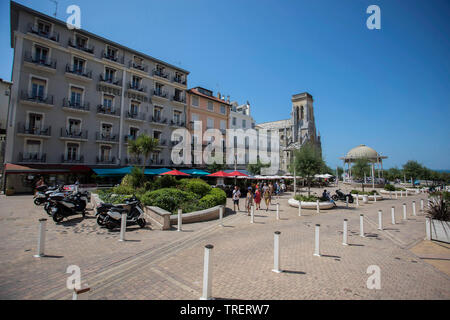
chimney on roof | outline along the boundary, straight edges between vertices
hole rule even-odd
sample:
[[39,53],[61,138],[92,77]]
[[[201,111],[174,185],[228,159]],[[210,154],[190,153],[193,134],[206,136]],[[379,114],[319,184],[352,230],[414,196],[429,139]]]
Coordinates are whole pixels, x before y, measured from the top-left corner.
[[230,103],[230,97],[231,96],[227,95],[227,103]]
[[217,96],[220,100],[221,99],[221,95],[219,91],[217,94]]

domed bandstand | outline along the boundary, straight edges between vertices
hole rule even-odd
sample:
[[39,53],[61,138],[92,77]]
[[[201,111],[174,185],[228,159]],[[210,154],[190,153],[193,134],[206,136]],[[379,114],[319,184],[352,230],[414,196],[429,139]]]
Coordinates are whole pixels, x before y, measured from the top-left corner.
[[[353,183],[355,182],[352,177],[352,163],[357,161],[359,159],[367,159],[371,165],[371,177],[372,187],[375,188],[375,184],[380,185],[384,184],[383,173],[383,165],[382,163],[383,159],[387,159],[387,156],[383,156],[373,149],[367,146],[362,144],[352,149],[347,153],[345,157],[340,158],[344,163],[344,183]],[[378,173],[378,179],[375,178],[375,169]],[[366,183],[366,177],[363,182]],[[346,168],[346,163],[347,165],[347,171]]]

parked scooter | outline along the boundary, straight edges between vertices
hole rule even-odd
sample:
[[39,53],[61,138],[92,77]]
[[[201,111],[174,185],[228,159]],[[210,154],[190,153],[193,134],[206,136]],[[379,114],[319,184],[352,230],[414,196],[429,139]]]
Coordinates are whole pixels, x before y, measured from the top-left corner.
[[109,210],[104,220],[104,224],[106,228],[110,230],[121,226],[121,214],[125,212],[127,215],[127,225],[137,223],[141,228],[145,227],[146,223],[144,217],[144,213],[141,207],[141,202],[137,198],[133,196],[133,201],[129,202],[121,208],[117,207],[114,207]]
[[57,192],[61,192],[62,190],[62,186],[49,187],[45,185],[38,187],[37,190],[38,192],[34,195],[33,199],[34,204],[39,206],[40,205],[44,204],[48,199],[50,194]]
[[[107,215],[108,211],[114,208],[118,208],[120,209],[124,207],[123,205],[116,205],[109,203],[102,203],[98,205],[97,204],[96,212],[95,216],[97,217],[97,224],[101,226],[105,226],[105,219]],[[132,202],[137,200],[138,199],[134,196],[131,197],[124,200],[124,204],[127,205]]]
[[85,193],[78,192],[77,194],[65,196],[63,193],[57,193],[50,196],[51,208],[51,213],[52,217],[55,222],[61,222],[65,218],[69,216],[80,214],[85,217],[86,206],[88,201],[89,195]]
[[334,195],[332,195],[332,199],[335,201],[339,200],[342,201],[346,201],[346,197],[348,196],[348,199],[349,203],[353,203],[354,201],[354,199],[352,195],[350,194],[345,194],[341,191],[338,189]]

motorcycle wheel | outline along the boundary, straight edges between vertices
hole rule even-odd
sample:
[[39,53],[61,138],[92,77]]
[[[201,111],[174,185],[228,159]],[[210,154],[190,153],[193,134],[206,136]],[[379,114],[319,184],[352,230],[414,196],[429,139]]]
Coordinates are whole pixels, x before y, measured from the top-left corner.
[[332,200],[337,201],[338,199],[339,198],[335,195],[333,195],[332,198]]
[[98,215],[97,219],[97,223],[98,225],[103,227],[104,225],[105,227],[105,223],[104,218],[101,214],[99,215]]
[[64,216],[58,212],[56,212],[52,217],[55,222],[61,222],[63,220]]
[[115,224],[109,221],[107,221],[106,220],[105,225],[108,230],[111,230],[115,228]]
[[349,203],[353,203],[354,202],[353,198],[349,198]]
[[138,224],[140,228],[144,228],[146,224],[146,220],[144,219],[139,219],[137,220],[137,224]]

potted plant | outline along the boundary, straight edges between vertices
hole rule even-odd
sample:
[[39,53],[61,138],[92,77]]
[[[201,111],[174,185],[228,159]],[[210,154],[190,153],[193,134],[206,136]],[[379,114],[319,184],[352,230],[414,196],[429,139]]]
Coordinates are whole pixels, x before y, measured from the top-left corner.
[[429,206],[427,210],[428,216],[431,221],[431,239],[445,242],[450,244],[450,220],[449,199],[450,193],[444,192],[430,195],[430,199]]

